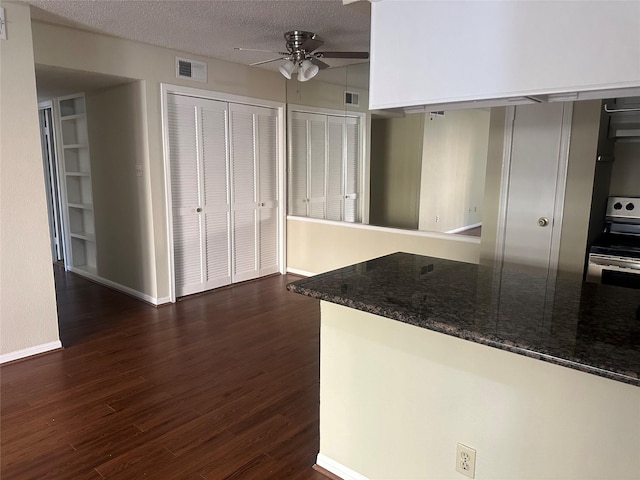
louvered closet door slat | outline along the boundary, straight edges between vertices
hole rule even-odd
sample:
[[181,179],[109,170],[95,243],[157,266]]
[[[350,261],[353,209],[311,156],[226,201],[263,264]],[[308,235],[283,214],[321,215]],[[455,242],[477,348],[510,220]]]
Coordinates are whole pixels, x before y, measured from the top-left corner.
[[172,205],[174,209],[187,208],[197,208],[199,195],[198,186],[198,165],[196,120],[198,108],[194,105],[187,105],[174,103],[174,97],[169,95],[168,113],[170,164]]
[[277,119],[275,111],[270,111],[268,115],[262,114],[258,114],[256,117],[258,144],[258,151],[259,192],[260,202],[276,202],[278,199],[278,172],[277,168],[278,154],[277,143],[278,139],[277,128]]
[[307,168],[308,160],[308,138],[309,134],[308,129],[307,120],[297,112],[293,112],[289,118],[290,126],[290,156],[289,160],[290,170],[290,194],[289,211],[290,215],[307,216],[307,203],[306,205],[308,172]]
[[233,270],[232,281],[237,282],[258,277],[257,253],[256,184],[256,151],[254,121],[254,115],[249,107],[234,105],[230,105],[230,134],[232,183],[233,259]]
[[202,250],[201,246],[202,228],[200,217],[196,210],[199,205],[199,184],[197,115],[198,109],[194,102],[169,94],[168,101],[169,158],[170,165],[174,254],[174,272],[177,297],[202,291]]
[[259,252],[260,266],[259,264],[260,275],[267,275],[273,273],[277,273],[279,270],[278,245],[278,226],[277,209],[274,208],[270,209],[259,209],[260,231],[260,247]]
[[203,180],[204,190],[203,212],[205,229],[205,250],[206,254],[205,269],[205,289],[211,289],[231,283],[231,259],[230,254],[231,242],[230,210],[228,182],[228,167],[227,122],[228,108],[226,103],[210,101],[202,106],[201,116],[202,158],[204,174]]
[[256,238],[256,209],[252,210],[235,210],[233,226],[234,230],[234,247],[233,251],[234,259],[234,268],[233,281],[237,282],[255,278],[257,277]]
[[278,213],[279,209],[278,188],[278,170],[277,166],[278,156],[277,112],[273,110],[261,111],[256,114],[257,135],[258,141],[257,158],[259,178],[258,239],[258,272],[259,276],[279,272],[278,249]]
[[230,215],[228,212],[217,212],[213,213],[205,214],[206,242],[206,288],[209,289],[230,284],[231,280],[230,234],[230,227],[229,223]]
[[328,148],[326,181],[327,185],[326,204],[326,219],[338,221],[342,220],[343,200],[343,175],[344,137],[345,126],[344,125],[344,118],[328,116],[328,121],[327,142]]
[[355,118],[346,118],[346,135],[347,139],[346,150],[346,165],[345,196],[344,215],[344,221],[351,222],[359,222],[361,216],[359,207],[360,203],[359,199],[360,195],[359,188],[360,162],[360,144],[361,144],[359,119]]
[[309,145],[309,217],[325,219],[325,190],[326,134],[326,116],[320,115],[314,115],[315,118],[309,121],[310,134]]
[[230,129],[232,152],[232,161],[233,201],[235,206],[251,203],[255,204],[256,199],[255,166],[255,152],[253,118],[253,114],[243,111],[236,111],[231,109],[231,125]]
[[184,215],[174,218],[173,222],[174,244],[174,260],[176,291],[176,296],[183,296],[202,291],[201,239],[200,241],[201,232],[200,219],[198,215]]

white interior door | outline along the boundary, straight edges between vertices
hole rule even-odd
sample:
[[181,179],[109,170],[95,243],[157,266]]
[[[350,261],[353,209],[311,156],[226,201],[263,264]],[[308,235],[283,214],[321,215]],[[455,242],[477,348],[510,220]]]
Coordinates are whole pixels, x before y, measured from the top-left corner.
[[572,103],[558,103],[516,106],[512,134],[510,168],[508,182],[508,196],[505,220],[503,258],[503,263],[545,270],[557,263],[559,241],[555,243],[554,239],[561,226],[556,216],[558,202],[562,199],[565,186],[563,174],[566,170],[568,155],[568,137],[566,125],[567,109],[572,109]]
[[168,100],[169,163],[170,163],[174,265],[176,296],[184,296],[228,284],[231,280],[229,255],[230,245],[230,216],[228,184],[228,158],[226,134],[227,103],[210,100],[169,94]]

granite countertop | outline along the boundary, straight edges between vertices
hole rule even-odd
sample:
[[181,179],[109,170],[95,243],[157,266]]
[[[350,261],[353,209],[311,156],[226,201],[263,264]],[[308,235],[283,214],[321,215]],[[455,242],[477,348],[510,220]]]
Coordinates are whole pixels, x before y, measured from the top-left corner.
[[550,281],[546,276],[503,269],[497,272],[491,267],[404,253],[396,253],[293,282],[286,287],[291,291],[493,347],[634,385],[640,387],[640,290],[561,279]]

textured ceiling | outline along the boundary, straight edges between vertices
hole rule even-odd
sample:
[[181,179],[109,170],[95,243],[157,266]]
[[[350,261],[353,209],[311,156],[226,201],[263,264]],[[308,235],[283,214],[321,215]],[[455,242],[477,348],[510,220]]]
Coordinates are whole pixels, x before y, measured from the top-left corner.
[[[240,47],[284,51],[284,32],[297,29],[311,31],[319,35],[326,43],[317,51],[369,51],[370,4],[367,0],[343,5],[342,0],[309,1],[305,0],[276,1],[270,0],[200,1],[184,0],[26,0],[32,7],[32,17],[37,20],[67,25],[169,48],[246,65],[250,63],[277,57],[269,53],[236,51],[233,47]],[[354,61],[326,59],[326,63],[333,67],[345,65]],[[276,69],[280,62],[274,62],[261,68]]]

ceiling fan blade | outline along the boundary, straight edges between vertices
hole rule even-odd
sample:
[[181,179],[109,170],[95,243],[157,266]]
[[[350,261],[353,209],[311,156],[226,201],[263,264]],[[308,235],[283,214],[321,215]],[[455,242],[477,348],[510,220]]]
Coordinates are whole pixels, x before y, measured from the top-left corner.
[[285,56],[289,54],[286,52],[273,51],[269,50],[255,49],[250,48],[234,47],[235,50],[244,51],[258,52],[273,53]]
[[272,62],[286,59],[288,57],[277,57],[279,58],[275,58],[267,60],[256,62],[249,64],[251,66],[255,66],[264,64]]
[[300,46],[300,49],[310,53],[324,44],[324,41],[314,37],[306,39]]
[[318,66],[320,70],[324,70],[325,69],[330,68],[330,66],[324,62],[317,58],[312,56],[308,59],[315,65]]
[[333,52],[317,52],[313,54],[319,58],[333,58],[356,59],[369,59],[369,52],[343,51],[345,52],[339,51],[335,51]]

